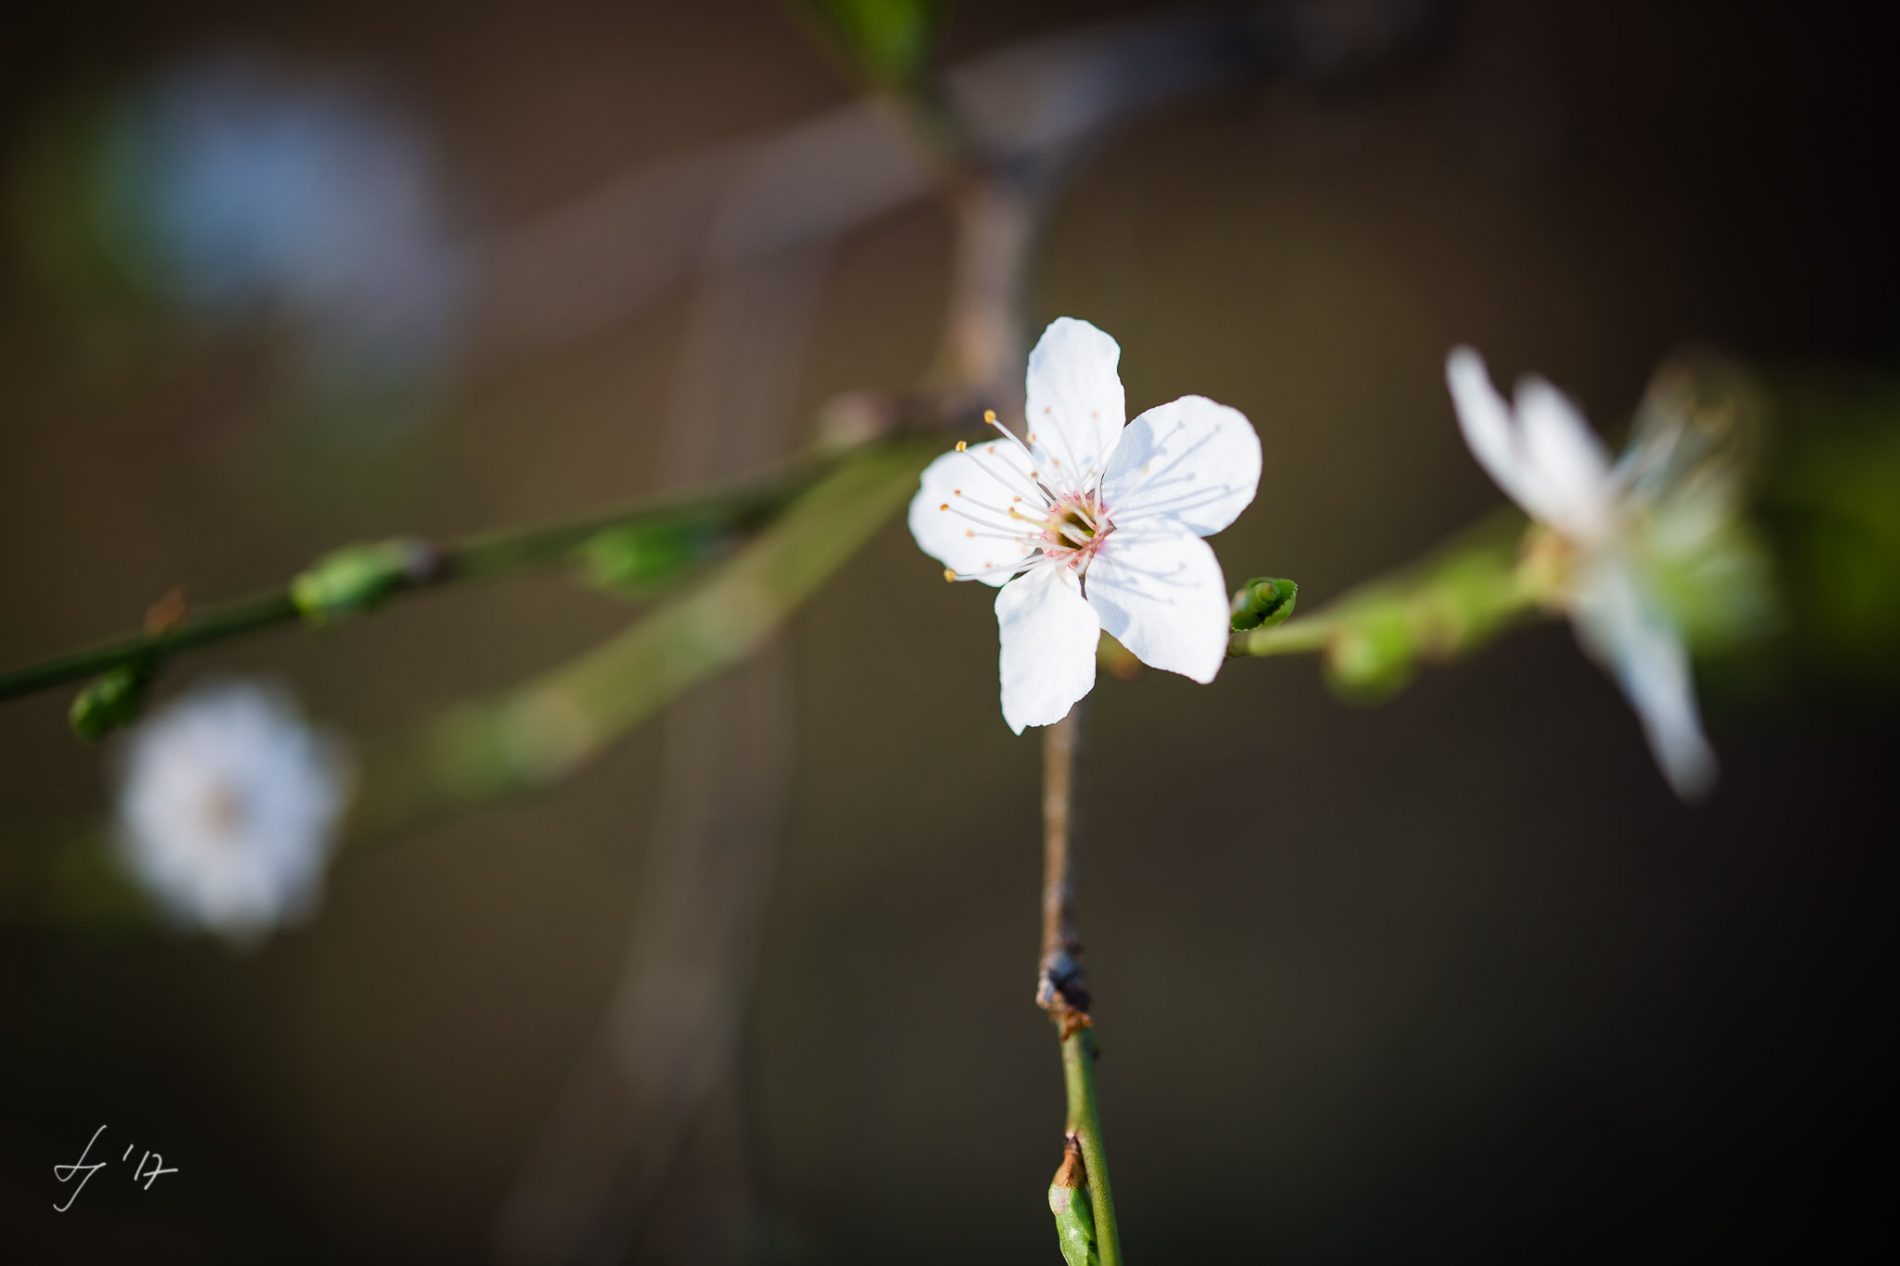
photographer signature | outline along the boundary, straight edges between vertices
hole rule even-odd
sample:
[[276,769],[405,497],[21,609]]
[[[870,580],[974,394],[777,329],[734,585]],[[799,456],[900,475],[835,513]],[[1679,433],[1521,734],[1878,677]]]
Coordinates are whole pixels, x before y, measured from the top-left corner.
[[[86,1184],[97,1171],[107,1165],[110,1161],[104,1160],[88,1164],[87,1160],[92,1148],[107,1128],[103,1123],[88,1142],[78,1161],[65,1165],[54,1165],[55,1178],[64,1185],[77,1177],[78,1183],[63,1205],[55,1203],[54,1210],[62,1213],[68,1211]],[[147,1192],[158,1177],[179,1172],[175,1167],[164,1167],[162,1154],[147,1150],[142,1156],[135,1169],[134,1182],[142,1181]],[[129,1159],[137,1145],[133,1144],[127,1146],[121,1160]]]

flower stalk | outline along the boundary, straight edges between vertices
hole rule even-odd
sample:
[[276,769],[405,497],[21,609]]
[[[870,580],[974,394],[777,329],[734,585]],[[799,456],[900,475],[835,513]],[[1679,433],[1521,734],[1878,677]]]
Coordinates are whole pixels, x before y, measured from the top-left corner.
[[[1095,1046],[1090,1005],[1075,928],[1072,871],[1075,761],[1079,742],[1079,709],[1045,730],[1043,804],[1045,859],[1042,950],[1036,1002],[1051,1015],[1058,1031],[1066,1091],[1065,1147],[1079,1151],[1084,1182],[1073,1198],[1087,1199],[1101,1266],[1120,1266],[1121,1258],[1116,1215],[1094,1081]],[[1058,1230],[1065,1233],[1073,1230],[1058,1213]]]
[[1404,686],[1422,663],[1447,661],[1467,655],[1549,605],[1548,585],[1534,544],[1537,532],[1527,535],[1522,517],[1508,512],[1484,520],[1420,562],[1363,584],[1318,610],[1254,628],[1236,628],[1230,633],[1227,653],[1231,659],[1318,653],[1330,682],[1343,693],[1362,699],[1378,699]]

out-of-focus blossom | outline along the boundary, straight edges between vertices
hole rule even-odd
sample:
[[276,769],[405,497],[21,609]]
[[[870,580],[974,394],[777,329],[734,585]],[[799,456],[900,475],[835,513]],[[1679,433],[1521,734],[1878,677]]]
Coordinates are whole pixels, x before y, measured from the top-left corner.
[[170,286],[182,297],[209,310],[240,313],[258,302],[277,302],[335,335],[366,319],[376,328],[364,335],[414,340],[439,334],[460,266],[450,245],[433,154],[421,136],[391,105],[347,80],[292,80],[259,60],[231,59],[188,64],[171,71],[134,100],[119,137],[124,174],[147,192],[151,231]]
[[240,944],[253,943],[274,927],[303,917],[315,906],[351,780],[348,761],[338,739],[310,728],[281,689],[249,682],[225,682],[201,688],[151,717],[129,735],[123,757],[118,803],[118,845],[126,866],[151,897],[182,926],[219,933]]
[[286,402],[294,414],[369,420],[379,429],[421,414],[444,376],[458,343],[472,271],[466,236],[455,222],[439,162],[425,131],[388,95],[355,78],[287,68],[263,56],[224,52],[176,63],[90,107],[51,116],[33,136],[12,222],[45,281],[86,315],[91,305],[123,288],[224,331],[270,331],[281,340]]
[[1704,734],[1695,697],[1686,629],[1695,622],[1724,622],[1760,588],[1738,539],[1739,472],[1679,415],[1653,414],[1614,464],[1574,403],[1543,379],[1526,377],[1509,403],[1497,392],[1478,353],[1458,347],[1448,356],[1447,378],[1464,437],[1479,462],[1503,490],[1558,541],[1552,593],[1570,615],[1585,649],[1612,673],[1638,715],[1653,753],[1670,784],[1685,800],[1706,793],[1716,774],[1716,758]]
[[1249,421],[1233,409],[1194,395],[1149,410],[1127,424],[1116,341],[1086,321],[1062,317],[1049,326],[1028,359],[1026,435],[1020,439],[990,415],[986,419],[1005,438],[955,450],[926,467],[907,519],[920,548],[944,564],[946,578],[997,585],[1002,713],[1013,731],[1060,721],[1093,686],[1099,634],[1105,629],[1147,664],[1209,683],[1224,662],[1230,629],[1229,597],[1218,560],[1203,538],[1228,526],[1255,497],[1261,470],[1261,446]]

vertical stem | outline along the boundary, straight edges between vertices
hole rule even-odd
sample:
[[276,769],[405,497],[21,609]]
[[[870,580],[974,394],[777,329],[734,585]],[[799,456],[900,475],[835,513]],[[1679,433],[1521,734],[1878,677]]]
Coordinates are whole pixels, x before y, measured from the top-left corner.
[[1075,755],[1078,744],[1078,719],[1074,711],[1061,721],[1044,729],[1044,778],[1043,787],[1044,855],[1043,922],[1038,1001],[1044,1008],[1054,1010],[1058,1000],[1072,1001],[1075,1008],[1085,1013],[1090,1003],[1085,991],[1077,998],[1069,992],[1081,984],[1081,969],[1076,957],[1080,949],[1074,929],[1071,827]]
[[1122,1260],[1116,1216],[1094,1082],[1095,1046],[1089,1009],[1090,1001],[1080,960],[1081,948],[1075,932],[1072,877],[1074,780],[1081,703],[1067,718],[1045,730],[1043,804],[1045,860],[1042,951],[1037,996],[1038,1004],[1050,1013],[1058,1031],[1066,1087],[1067,1113],[1065,1131],[1080,1145],[1101,1266],[1120,1266]]
[[1082,1151],[1086,1188],[1094,1221],[1101,1266],[1121,1266],[1122,1261],[1114,1201],[1100,1123],[1093,1069],[1096,1051],[1091,1028],[1082,1028],[1060,1042],[1068,1103],[1067,1134],[1077,1140]]

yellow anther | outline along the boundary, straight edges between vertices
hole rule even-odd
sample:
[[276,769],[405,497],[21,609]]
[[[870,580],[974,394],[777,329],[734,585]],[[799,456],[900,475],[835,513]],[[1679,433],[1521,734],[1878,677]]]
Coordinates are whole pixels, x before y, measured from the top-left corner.
[[940,511],[948,511],[950,507],[947,502],[940,504]]
[[966,451],[968,446],[966,441],[958,440],[955,446],[955,451],[960,452]]
[[986,409],[984,413],[984,421],[988,424],[995,425],[998,420],[997,415],[993,409]]
[[946,582],[955,582],[957,578],[957,573],[952,569],[944,568],[943,575]]

